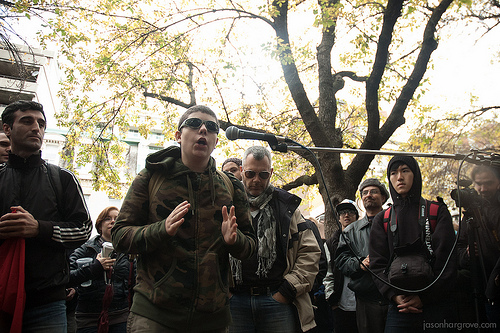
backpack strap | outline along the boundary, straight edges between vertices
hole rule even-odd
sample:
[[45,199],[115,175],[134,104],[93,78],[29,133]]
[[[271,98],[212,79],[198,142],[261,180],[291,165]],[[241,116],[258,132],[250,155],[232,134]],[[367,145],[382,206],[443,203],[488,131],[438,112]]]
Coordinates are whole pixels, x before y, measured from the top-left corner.
[[152,206],[152,202],[151,198],[155,196],[164,180],[167,177],[161,172],[156,171],[158,172],[154,172],[150,179],[148,184],[149,202],[149,209],[151,210]]
[[64,215],[62,209],[64,206],[62,202],[62,198],[64,197],[63,188],[61,178],[61,168],[56,165],[48,163],[44,163],[46,168],[49,181],[54,191],[56,197],[57,209],[61,218],[64,218]]
[[434,201],[428,201],[428,216],[430,223],[431,229],[431,233],[434,232],[437,222],[437,218],[439,207],[439,203]]
[[221,171],[218,169],[216,169],[217,174],[223,179],[224,183],[230,194],[233,199],[234,197],[234,186],[229,177],[225,172]]
[[391,207],[390,205],[384,212],[383,224],[385,233],[387,234],[388,227],[390,219]]
[[384,216],[383,223],[385,232],[387,235],[387,232],[390,225],[390,230],[393,235],[393,246],[394,248],[398,246],[399,244],[399,239],[397,231],[397,214],[392,214],[392,206],[391,206],[384,211]]

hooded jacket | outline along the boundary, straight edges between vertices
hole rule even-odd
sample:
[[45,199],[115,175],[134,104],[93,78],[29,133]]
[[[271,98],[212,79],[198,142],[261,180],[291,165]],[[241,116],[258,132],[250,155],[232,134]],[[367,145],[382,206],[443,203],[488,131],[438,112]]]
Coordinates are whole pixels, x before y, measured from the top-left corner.
[[[216,170],[215,160],[211,157],[207,167],[202,173],[196,173],[184,165],[181,160],[181,152],[179,147],[170,147],[149,156],[146,160],[146,167],[136,177],[128,191],[116,222],[112,230],[112,238],[115,249],[120,252],[138,254],[137,263],[137,280],[131,311],[166,326],[180,331],[213,330],[228,326],[230,319],[228,300],[229,254],[238,259],[247,259],[254,251],[256,242],[251,220],[248,201],[242,183],[229,173],[225,173],[230,177],[235,192],[232,198],[223,180]],[[235,206],[238,227],[236,244],[226,245],[221,232],[222,214],[222,206]],[[172,236],[168,235],[165,228],[165,221],[174,208],[187,199],[191,206],[176,234]],[[160,172],[164,175],[163,182],[156,193],[150,195],[148,186],[154,172]]]
[[[390,161],[387,170],[390,192],[393,203],[391,214],[396,214],[397,220],[397,231],[399,239],[399,245],[411,244],[422,236],[422,228],[419,223],[419,209],[422,186],[422,176],[418,165],[414,157],[404,156],[395,156]],[[369,245],[370,267],[374,273],[384,280],[388,281],[385,270],[392,257],[394,248],[393,241],[393,235],[391,231],[386,232],[383,223],[385,210],[378,214],[374,219],[371,232]],[[435,257],[432,268],[434,273],[434,278],[438,276],[445,264],[449,255],[452,250],[455,237],[451,216],[445,204],[439,203],[436,226],[431,235],[432,239],[431,244]],[[425,308],[426,303],[439,301],[453,283],[456,272],[457,263],[455,253],[451,258],[439,280],[430,288],[418,294]],[[394,167],[405,163],[413,173],[414,177],[412,185],[406,197],[400,196],[394,188],[390,180],[390,170]],[[374,281],[382,295],[391,301],[393,296],[403,293],[374,278]]]

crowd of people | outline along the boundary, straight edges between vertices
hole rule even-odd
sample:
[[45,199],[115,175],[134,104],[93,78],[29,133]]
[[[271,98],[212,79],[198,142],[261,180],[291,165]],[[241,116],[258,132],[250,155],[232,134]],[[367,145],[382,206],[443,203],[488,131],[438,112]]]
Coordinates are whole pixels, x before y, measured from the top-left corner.
[[46,124],[43,106],[33,101],[18,101],[7,106],[2,115],[4,133],[0,133],[0,237],[0,332],[156,332],[179,333],[189,332],[226,333],[266,332],[279,333],[301,332],[322,333],[363,332],[484,331],[499,332],[500,325],[500,169],[484,165],[475,166],[470,175],[477,193],[463,192],[461,204],[465,212],[458,239],[447,207],[442,200],[431,201],[422,198],[422,176],[417,161],[411,156],[393,156],[387,167],[387,188],[382,179],[366,178],[358,187],[363,209],[347,197],[334,208],[339,224],[331,237],[326,237],[324,227],[313,218],[305,218],[300,210],[301,198],[271,184],[273,170],[271,153],[263,146],[252,146],[240,157],[227,158],[219,171],[211,155],[218,141],[219,121],[211,108],[197,105],[187,109],[178,122],[175,138],[178,144],[149,155],[145,167],[133,181],[120,208],[107,206],[94,222],[98,234],[90,239],[92,224],[78,180],[71,172],[42,160],[41,150]]

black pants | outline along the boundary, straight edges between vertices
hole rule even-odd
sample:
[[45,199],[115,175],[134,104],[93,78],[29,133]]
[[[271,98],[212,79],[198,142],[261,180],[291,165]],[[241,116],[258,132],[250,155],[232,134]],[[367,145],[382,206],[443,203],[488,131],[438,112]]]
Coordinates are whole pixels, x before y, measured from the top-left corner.
[[358,333],[357,325],[356,320],[356,311],[345,311],[339,308],[333,309],[334,319],[335,333]]
[[382,333],[384,332],[387,316],[388,304],[382,304],[378,302],[364,300],[356,297],[356,314],[357,326],[360,333]]

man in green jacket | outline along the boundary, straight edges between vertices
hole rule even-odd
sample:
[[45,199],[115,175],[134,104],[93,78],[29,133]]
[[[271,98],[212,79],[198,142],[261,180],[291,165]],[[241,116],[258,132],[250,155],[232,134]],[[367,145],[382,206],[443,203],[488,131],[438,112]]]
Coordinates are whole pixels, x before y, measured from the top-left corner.
[[146,168],[140,172],[130,187],[112,232],[113,245],[117,251],[138,254],[137,265],[137,283],[128,323],[132,332],[225,332],[230,322],[230,314],[228,302],[228,288],[230,276],[229,254],[237,259],[246,259],[254,252],[256,241],[252,226],[248,202],[242,184],[231,174],[218,172],[211,154],[217,144],[219,127],[217,118],[212,110],[204,106],[192,106],[181,117],[174,137],[181,147],[169,147],[146,158]]

